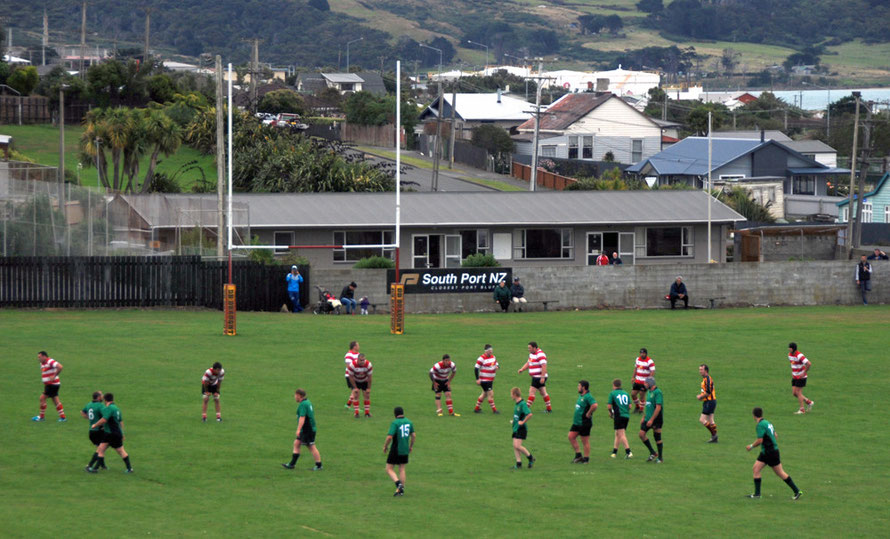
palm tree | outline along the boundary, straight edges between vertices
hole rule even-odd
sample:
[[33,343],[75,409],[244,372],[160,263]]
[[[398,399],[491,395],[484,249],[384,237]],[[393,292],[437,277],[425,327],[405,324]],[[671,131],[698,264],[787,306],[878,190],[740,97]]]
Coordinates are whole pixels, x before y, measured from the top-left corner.
[[142,193],[148,192],[151,186],[159,155],[169,156],[178,150],[182,138],[181,127],[160,110],[147,109],[142,111],[141,128],[142,139],[147,147],[151,147],[152,151],[148,167],[141,188]]

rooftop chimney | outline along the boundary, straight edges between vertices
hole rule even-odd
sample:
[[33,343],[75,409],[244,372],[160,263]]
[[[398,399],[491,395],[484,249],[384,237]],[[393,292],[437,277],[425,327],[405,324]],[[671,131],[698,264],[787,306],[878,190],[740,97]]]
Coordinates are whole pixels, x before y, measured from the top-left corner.
[[760,141],[763,142],[765,141],[765,130],[761,130],[760,137]]
[[497,90],[497,103],[500,104],[501,102],[501,90],[499,87]]

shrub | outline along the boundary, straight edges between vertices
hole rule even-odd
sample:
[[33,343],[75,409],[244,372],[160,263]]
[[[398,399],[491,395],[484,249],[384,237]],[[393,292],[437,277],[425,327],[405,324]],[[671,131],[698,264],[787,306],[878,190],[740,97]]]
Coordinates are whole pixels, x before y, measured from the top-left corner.
[[395,265],[394,261],[390,258],[379,256],[374,256],[370,257],[366,257],[359,260],[353,267],[357,269],[393,269]]
[[469,256],[462,262],[462,267],[499,267],[500,263],[490,254],[477,253]]

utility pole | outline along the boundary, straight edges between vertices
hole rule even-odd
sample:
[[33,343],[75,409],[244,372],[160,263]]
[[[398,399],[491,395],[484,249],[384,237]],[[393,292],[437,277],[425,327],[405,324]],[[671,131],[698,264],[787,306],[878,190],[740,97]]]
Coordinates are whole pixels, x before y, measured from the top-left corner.
[[217,210],[218,214],[217,223],[217,257],[223,258],[224,254],[224,229],[225,225],[224,214],[225,162],[224,137],[223,98],[223,72],[221,56],[217,54],[215,58],[216,79],[216,165],[218,178],[217,183]]
[[783,131],[787,132],[788,128],[788,110],[786,107],[783,112],[784,112],[784,127]]
[[143,62],[146,63],[148,62],[150,51],[150,20],[153,9],[152,7],[145,7],[145,28],[144,43]]
[[856,169],[858,138],[859,114],[861,92],[853,92],[852,94],[855,99],[855,112],[854,125],[853,144],[851,156],[851,170],[849,191],[848,198],[848,210],[847,214],[848,218],[845,243],[847,258],[851,260],[852,254],[853,230],[853,219],[854,215],[853,210],[854,185]]
[[456,88],[457,85],[453,86],[452,96],[450,126],[450,140],[449,163],[449,169],[453,169],[455,145],[455,130]]
[[79,75],[82,80],[85,80],[85,73],[84,69],[85,63],[85,50],[86,42],[85,44],[86,28],[86,13],[87,3],[85,0],[82,4],[82,14],[80,53],[80,70]]
[[441,136],[441,121],[444,105],[443,87],[440,76],[437,84],[438,96],[438,106],[436,124],[436,134],[434,142],[434,158],[432,174],[431,191],[437,191],[438,189],[439,163],[441,150],[440,142]]
[[42,47],[42,65],[45,66],[46,64],[46,48],[48,44],[48,37],[49,33],[48,18],[46,8],[44,8],[43,17],[43,24]]
[[538,76],[534,77],[536,81],[536,97],[534,117],[533,153],[531,167],[531,174],[529,188],[530,191],[536,191],[537,173],[537,168],[539,149],[539,137],[540,125],[541,107],[542,81],[550,77],[543,77],[543,62],[539,62],[538,71]]
[[251,68],[250,95],[252,112],[256,114],[258,106],[258,96],[259,61],[258,48],[260,40],[255,38],[253,41],[253,46]]
[[859,200],[856,210],[856,219],[854,225],[853,247],[861,247],[862,216],[865,190],[865,180],[868,173],[870,155],[872,150],[871,143],[872,113],[873,102],[867,102],[865,127],[864,134],[864,142],[862,150],[862,158],[860,163],[858,185]]
[[[64,203],[64,189],[65,167],[64,159],[65,153],[65,147],[64,124],[65,120],[64,109],[64,97],[65,85],[61,84],[59,90],[60,107],[59,110],[59,131],[60,135],[59,142],[59,162],[58,177],[59,199],[59,209],[66,215]],[[67,215],[66,220],[67,223]]]

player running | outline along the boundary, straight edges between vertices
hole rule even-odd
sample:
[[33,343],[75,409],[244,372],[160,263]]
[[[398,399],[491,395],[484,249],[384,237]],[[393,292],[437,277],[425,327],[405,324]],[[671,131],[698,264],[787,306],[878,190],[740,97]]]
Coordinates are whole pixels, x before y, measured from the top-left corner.
[[770,466],[773,470],[792,490],[794,494],[792,499],[797,500],[801,497],[802,493],[788,474],[784,472],[781,462],[774,426],[768,421],[763,418],[763,410],[759,407],[755,407],[752,412],[756,423],[756,434],[758,438],[753,443],[746,446],[746,450],[750,451],[757,446],[761,446],[761,450],[753,467],[753,473],[755,492],[746,497],[756,499],[761,498],[761,471],[766,466]]
[[525,455],[528,461],[528,468],[531,469],[536,459],[523,445],[523,440],[527,439],[527,429],[526,424],[529,419],[533,415],[527,404],[523,399],[519,388],[514,386],[511,390],[511,395],[515,403],[512,424],[512,434],[513,450],[516,462],[512,469],[522,469],[521,455]]
[[[648,391],[648,398],[645,405],[645,414],[640,426],[639,436],[650,452],[647,462],[654,461],[657,463],[663,463],[663,443],[661,437],[663,422],[663,396],[661,390],[657,388],[655,378],[649,377],[644,382],[645,386]],[[658,452],[656,453],[647,437],[646,432],[651,429],[653,429]]]
[[549,376],[547,366],[547,358],[545,353],[540,349],[535,341],[528,342],[529,359],[517,372],[522,373],[527,368],[531,377],[531,383],[527,405],[530,408],[534,402],[536,392],[541,394],[546,405],[546,413],[552,413],[550,398],[546,389],[546,383]]
[[655,369],[654,361],[648,356],[648,352],[646,348],[640,348],[640,355],[636,358],[634,371],[631,396],[634,404],[634,413],[643,413],[646,395],[645,379],[654,375]]
[[302,445],[308,445],[315,462],[315,466],[311,469],[314,471],[319,471],[323,470],[320,454],[315,443],[317,428],[312,404],[306,396],[306,391],[300,388],[295,391],[295,400],[298,404],[297,414],[298,422],[293,449],[292,460],[288,463],[283,463],[282,466],[287,469],[294,469],[296,463],[300,456],[300,450]]
[[67,422],[63,406],[58,395],[60,387],[60,380],[59,376],[63,369],[63,365],[48,356],[47,352],[41,350],[37,356],[41,366],[41,375],[44,386],[44,390],[39,399],[39,415],[33,417],[32,421],[40,422],[45,421],[45,413],[47,406],[47,398],[51,398],[56,406],[57,412],[59,416],[58,422]]
[[202,392],[203,396],[202,411],[202,422],[206,422],[208,401],[212,397],[214,401],[216,414],[216,421],[221,423],[220,394],[221,384],[225,375],[225,372],[220,362],[215,362],[212,367],[206,370],[202,378]]
[[109,446],[113,448],[122,458],[126,466],[125,473],[133,473],[133,469],[131,465],[129,456],[123,446],[123,442],[125,438],[123,429],[124,427],[121,411],[114,402],[114,397],[112,393],[108,393],[103,396],[105,406],[102,411],[102,417],[95,423],[91,425],[91,428],[104,427],[104,437],[102,443],[98,446],[97,453],[97,460],[95,464],[86,468],[86,472],[97,473],[99,468],[105,468],[104,454]]
[[629,459],[633,457],[626,435],[626,430],[629,420],[630,410],[629,412],[630,397],[622,388],[622,381],[619,379],[614,379],[612,385],[612,390],[608,398],[607,407],[610,416],[613,420],[614,436],[613,450],[610,458],[616,458],[618,449],[619,443],[623,444],[625,449],[626,454],[625,458]]
[[795,342],[789,343],[789,353],[788,358],[790,363],[792,374],[792,394],[799,400],[799,410],[794,413],[797,415],[801,415],[812,410],[815,402],[805,397],[802,392],[807,383],[807,378],[811,363],[802,352],[799,351]]
[[474,409],[474,413],[481,413],[481,406],[483,401],[486,397],[494,414],[499,414],[494,402],[493,383],[499,366],[490,344],[486,344],[482,355],[477,358],[475,368],[476,384],[481,387],[482,392],[478,398]]
[[[93,428],[93,424],[97,422],[102,416],[102,412],[104,408],[103,399],[103,392],[97,391],[92,394],[92,401],[83,407],[81,412],[83,417],[88,420],[90,425],[89,438],[96,448],[104,441],[104,433],[102,426]],[[94,463],[98,460],[98,453],[95,451],[87,467],[92,467]],[[107,469],[103,464],[102,469]]]
[[699,372],[702,377],[701,387],[701,391],[697,398],[702,404],[702,410],[700,418],[700,423],[711,432],[711,437],[707,443],[718,443],[717,427],[714,418],[716,406],[716,395],[713,381],[709,373],[709,368],[705,363],[699,366]]
[[347,372],[350,381],[354,388],[353,390],[354,418],[360,418],[359,409],[360,398],[359,393],[361,390],[364,400],[364,416],[371,418],[370,405],[370,394],[372,381],[373,367],[371,363],[367,361],[363,353],[359,353],[357,357],[347,368]]
[[350,341],[349,348],[344,357],[345,367],[345,377],[347,386],[349,389],[349,396],[345,408],[348,409],[353,406],[353,394],[355,389],[352,385],[349,375],[348,369],[352,362],[356,360],[358,356],[360,348],[358,341]]
[[443,412],[441,404],[442,393],[445,393],[447,409],[450,416],[458,417],[461,415],[454,412],[451,390],[451,382],[456,374],[456,364],[450,360],[449,354],[444,354],[441,361],[435,363],[429,372],[429,376],[432,382],[432,389],[435,393],[436,409],[437,416],[443,416]]
[[[403,496],[406,478],[406,466],[409,460],[409,455],[413,449],[416,438],[416,434],[412,422],[404,417],[404,411],[402,407],[394,407],[395,420],[391,424],[383,448],[383,452],[388,454],[386,464],[386,471],[395,483],[396,489],[394,496]],[[395,465],[399,467],[398,475],[395,471]]]
[[[596,410],[598,406],[595,400],[589,392],[589,382],[586,380],[580,380],[577,389],[579,396],[575,406],[575,410],[573,420],[568,437],[571,445],[575,452],[573,463],[588,463],[590,454],[590,434],[592,427],[592,415]],[[583,458],[577,439],[580,435],[584,452]]]

